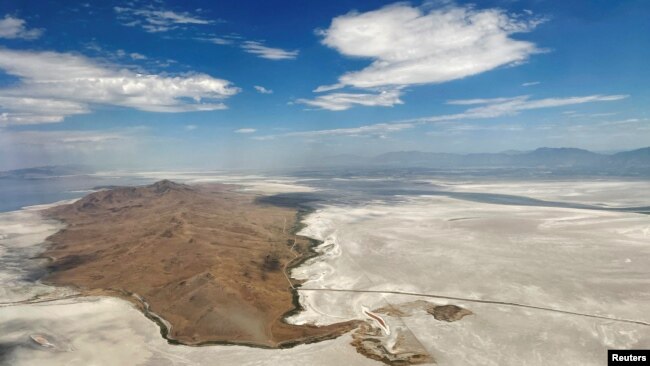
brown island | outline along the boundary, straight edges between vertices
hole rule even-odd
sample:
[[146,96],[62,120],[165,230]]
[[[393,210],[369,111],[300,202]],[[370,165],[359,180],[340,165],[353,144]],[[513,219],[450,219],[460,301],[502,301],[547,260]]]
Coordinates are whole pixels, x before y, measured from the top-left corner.
[[67,227],[49,238],[51,245],[44,255],[52,259],[50,274],[43,280],[51,284],[78,287],[83,294],[117,296],[131,301],[160,326],[162,334],[170,341],[191,345],[226,343],[278,348],[336,337],[356,327],[358,322],[345,322],[328,326],[292,325],[283,321],[286,315],[297,309],[297,295],[293,287],[299,284],[288,276],[289,269],[314,254],[310,240],[293,234],[298,218],[298,209],[259,203],[256,195],[240,192],[233,186],[216,184],[197,186],[183,185],[164,180],[149,186],[117,188],[93,193],[71,204],[51,208],[45,212],[46,216],[66,222]]

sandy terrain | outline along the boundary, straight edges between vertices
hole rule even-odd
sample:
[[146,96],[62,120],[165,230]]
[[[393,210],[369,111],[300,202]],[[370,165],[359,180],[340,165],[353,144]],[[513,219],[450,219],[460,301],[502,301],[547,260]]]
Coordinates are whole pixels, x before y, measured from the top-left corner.
[[295,209],[258,204],[254,195],[234,191],[234,186],[210,185],[195,187],[162,181],[150,186],[95,192],[72,204],[55,207],[46,211],[46,216],[64,221],[68,227],[49,238],[52,244],[43,256],[53,258],[46,283],[78,287],[86,294],[116,296],[132,301],[163,327],[163,334],[172,340],[187,344],[200,344],[222,342],[270,347],[280,347],[335,337],[353,328],[355,323],[349,322],[322,327],[289,325],[283,321],[284,315],[295,309],[292,285],[285,270],[310,255],[310,241],[292,234],[292,228],[298,216]]

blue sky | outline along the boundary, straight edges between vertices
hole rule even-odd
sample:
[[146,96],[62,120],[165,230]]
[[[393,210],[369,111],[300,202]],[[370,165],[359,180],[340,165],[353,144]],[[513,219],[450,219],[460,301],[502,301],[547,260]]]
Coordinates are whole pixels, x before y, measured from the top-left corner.
[[447,152],[487,152],[568,146],[607,152],[650,146],[650,76],[647,65],[650,58],[650,5],[645,1],[512,1],[446,2],[442,1],[399,3],[380,1],[259,1],[217,2],[194,1],[118,2],[23,1],[0,3],[0,170],[45,164],[84,163],[100,167],[167,168],[281,167],[343,153],[370,155],[399,150]]

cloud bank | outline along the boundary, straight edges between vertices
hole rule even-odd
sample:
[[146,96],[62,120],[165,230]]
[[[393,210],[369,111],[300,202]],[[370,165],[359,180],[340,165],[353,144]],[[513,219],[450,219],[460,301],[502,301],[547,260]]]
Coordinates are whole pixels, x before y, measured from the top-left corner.
[[28,51],[19,51],[0,48],[0,69],[10,75],[17,77],[20,81],[0,90],[0,124],[27,124],[61,122],[66,116],[90,112],[92,104],[97,104],[132,108],[144,111],[159,112],[178,112],[214,110],[227,108],[222,101],[240,91],[228,81],[203,74],[188,74],[176,76],[137,73],[114,65],[107,65],[77,54],[52,52]]

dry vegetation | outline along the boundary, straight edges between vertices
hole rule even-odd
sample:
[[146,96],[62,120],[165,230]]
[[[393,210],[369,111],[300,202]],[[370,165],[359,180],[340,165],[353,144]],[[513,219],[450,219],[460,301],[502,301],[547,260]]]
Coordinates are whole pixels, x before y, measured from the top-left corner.
[[255,203],[255,195],[236,192],[233,186],[220,185],[190,186],[162,181],[150,186],[102,191],[91,194],[73,204],[56,207],[46,212],[48,216],[67,222],[67,228],[48,238],[53,243],[45,255],[52,258],[51,272],[46,281],[54,284],[75,286],[89,294],[108,294],[127,298],[145,310],[143,304],[130,294],[136,294],[149,304],[150,310],[170,323],[172,329],[162,329],[168,339],[187,344],[202,344],[216,342],[247,344],[266,347],[281,347],[335,337],[353,328],[357,323],[349,322],[323,327],[290,325],[283,321],[285,314],[295,309],[294,294],[285,271],[310,254],[310,242],[305,238],[294,236],[290,229],[297,219],[297,209]]

